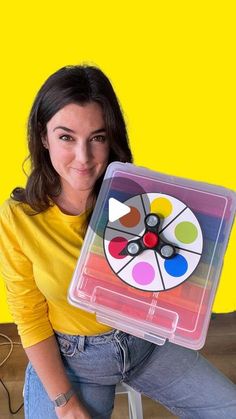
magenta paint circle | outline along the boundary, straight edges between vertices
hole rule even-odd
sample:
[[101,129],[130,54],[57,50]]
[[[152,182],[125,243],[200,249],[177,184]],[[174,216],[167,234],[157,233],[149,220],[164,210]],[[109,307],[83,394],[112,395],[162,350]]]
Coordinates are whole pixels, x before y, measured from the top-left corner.
[[154,280],[155,276],[155,271],[153,267],[150,263],[144,262],[139,262],[133,267],[132,272],[133,279],[139,284],[143,285],[147,285],[151,283]]

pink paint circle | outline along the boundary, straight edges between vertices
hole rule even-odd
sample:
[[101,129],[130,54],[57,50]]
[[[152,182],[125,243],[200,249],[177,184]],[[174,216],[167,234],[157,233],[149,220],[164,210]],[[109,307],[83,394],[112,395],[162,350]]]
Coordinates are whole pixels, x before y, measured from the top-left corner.
[[155,271],[152,265],[146,262],[139,262],[133,267],[132,274],[134,280],[139,284],[143,285],[147,285],[151,283],[154,280],[155,276]]
[[114,237],[110,242],[108,246],[109,254],[110,252],[111,256],[117,259],[122,259],[126,257],[126,255],[120,255],[120,253],[126,246],[128,242],[128,241],[126,238],[122,237]]

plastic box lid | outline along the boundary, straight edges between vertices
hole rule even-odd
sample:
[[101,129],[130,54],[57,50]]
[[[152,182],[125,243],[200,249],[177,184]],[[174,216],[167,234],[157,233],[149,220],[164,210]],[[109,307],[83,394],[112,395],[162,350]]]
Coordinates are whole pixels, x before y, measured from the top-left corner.
[[68,293],[69,302],[77,307],[96,314],[98,321],[160,345],[164,344],[167,339],[175,344],[194,349],[200,349],[205,343],[213,303],[223,263],[223,259],[233,222],[236,206],[236,193],[222,187],[159,173],[128,163],[113,162],[108,166],[89,225]]

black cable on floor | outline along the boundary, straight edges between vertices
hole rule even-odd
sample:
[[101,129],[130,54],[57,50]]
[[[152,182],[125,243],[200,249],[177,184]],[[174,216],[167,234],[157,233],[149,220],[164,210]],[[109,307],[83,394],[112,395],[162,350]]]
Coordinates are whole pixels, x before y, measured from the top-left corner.
[[15,411],[12,410],[11,405],[10,394],[6,386],[0,377],[0,381],[4,388],[7,394],[8,400],[8,405],[10,413],[14,415],[20,411],[18,410],[21,410],[24,404],[24,403],[21,404],[19,408]]

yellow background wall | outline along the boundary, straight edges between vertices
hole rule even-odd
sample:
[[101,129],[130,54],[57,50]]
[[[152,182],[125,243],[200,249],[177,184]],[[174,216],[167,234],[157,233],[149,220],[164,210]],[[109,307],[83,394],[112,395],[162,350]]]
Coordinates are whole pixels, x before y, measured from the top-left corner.
[[[88,2],[76,0],[63,1],[55,0],[35,2],[22,1],[1,3],[1,39],[3,43],[1,51],[1,76],[0,189],[0,202],[6,199],[14,186],[24,184],[25,179],[20,166],[27,152],[25,134],[27,116],[35,94],[46,78],[53,72],[65,65],[85,62],[98,65],[111,79],[124,111],[136,164],[148,167],[161,172],[221,185],[236,190],[235,159],[235,69],[235,1],[151,1],[139,2],[122,0],[118,2],[92,0]],[[226,255],[219,288],[214,305],[215,312],[236,310],[235,249],[236,227],[234,227]],[[0,278],[1,307],[0,322],[11,321],[6,304],[3,282]]]

